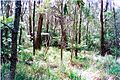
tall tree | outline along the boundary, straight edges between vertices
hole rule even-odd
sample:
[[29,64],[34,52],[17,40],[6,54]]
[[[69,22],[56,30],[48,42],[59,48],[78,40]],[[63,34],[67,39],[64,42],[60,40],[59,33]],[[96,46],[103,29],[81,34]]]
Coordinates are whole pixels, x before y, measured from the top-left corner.
[[33,55],[35,55],[35,8],[36,2],[34,0],[34,4],[33,13],[33,36],[32,34],[33,38]]
[[[107,12],[109,3],[108,0],[106,2],[104,13],[105,12]],[[106,26],[107,19],[106,18],[107,17],[105,14],[105,18],[104,24],[105,22],[105,28]]]
[[32,20],[31,13],[32,15],[31,6],[31,0],[29,0],[29,34],[32,38]]
[[80,4],[80,10],[79,23],[79,37],[78,44],[82,43],[81,42],[81,29],[82,17],[82,4]]
[[61,16],[60,20],[61,30],[61,62],[63,58],[63,0],[61,0]]
[[[9,18],[10,14],[9,15],[10,11],[10,5],[9,2],[6,6],[6,12],[5,10],[6,14],[6,18]],[[5,28],[5,31],[6,43],[8,39],[8,28]],[[5,46],[8,47],[8,45]]]
[[[46,33],[50,32],[49,31],[49,16],[47,12],[46,14],[46,18],[47,16],[46,21]],[[46,42],[47,46],[49,46],[49,37],[50,36],[46,35],[46,40],[47,44]]]
[[101,9],[100,16],[101,28],[101,55],[104,56],[105,55],[104,52],[104,28],[103,23],[104,25],[103,18],[103,0],[101,0]]
[[66,42],[66,32],[64,31],[66,31],[64,27],[64,16],[63,12],[64,10],[64,6],[63,1],[65,0],[61,0],[61,8],[60,12],[61,10],[60,15],[60,20],[61,32],[61,62],[63,58],[63,49],[66,45],[65,40]]
[[90,2],[91,1],[87,0],[89,5],[87,12],[87,16],[85,17],[87,17],[86,30],[86,45],[89,45],[89,39],[88,39],[90,34],[89,31],[89,23],[90,11],[90,5],[91,7]]
[[[1,32],[1,37],[0,35],[1,39],[0,38],[1,41],[1,46],[3,46],[3,29],[0,28]],[[4,22],[4,18],[3,9],[3,0],[1,0],[1,7],[3,19]]]
[[77,6],[75,4],[75,16],[74,14],[75,20],[75,24],[74,22],[75,26],[74,25],[75,29],[75,46],[76,44],[75,48],[76,46],[75,52],[75,56],[77,59],[77,51],[78,53],[77,44],[78,44],[77,39],[77,33],[78,35],[77,30],[78,32],[77,27],[78,27],[77,24],[78,26],[78,21],[77,10]]
[[39,13],[39,17],[37,29],[37,32],[35,40],[35,49],[41,49],[42,42],[41,35],[42,30],[43,18],[43,14],[41,13]]
[[14,23],[14,27],[12,31],[12,49],[11,58],[10,69],[9,80],[14,80],[16,67],[17,57],[17,38],[19,27],[20,16],[21,10],[21,1],[19,0],[20,1],[16,0],[15,3],[16,8],[15,11],[15,16]]

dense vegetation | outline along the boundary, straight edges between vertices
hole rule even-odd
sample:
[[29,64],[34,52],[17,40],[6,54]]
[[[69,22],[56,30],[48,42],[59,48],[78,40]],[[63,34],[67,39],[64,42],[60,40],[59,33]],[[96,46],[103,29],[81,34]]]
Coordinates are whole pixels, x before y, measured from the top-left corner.
[[0,21],[1,39],[1,76],[2,80],[120,80],[120,10],[120,6],[116,6],[116,0],[14,0],[16,1],[10,0],[1,0]]

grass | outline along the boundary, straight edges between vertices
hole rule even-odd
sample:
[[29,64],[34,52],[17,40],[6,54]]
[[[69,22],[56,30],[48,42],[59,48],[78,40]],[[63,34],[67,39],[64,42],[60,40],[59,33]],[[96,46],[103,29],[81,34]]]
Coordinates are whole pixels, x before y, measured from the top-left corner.
[[[46,53],[46,49],[44,47],[40,50],[42,51],[36,51],[36,55],[34,57],[32,53],[32,48],[29,48],[21,50],[18,55],[19,60],[24,61],[22,62],[18,62],[17,65],[16,75],[15,80],[86,80],[101,79],[105,79],[109,78],[109,76],[115,77],[119,79],[120,79],[120,64],[117,63],[114,57],[110,56],[100,57],[102,56],[97,55],[96,56],[94,52],[87,51],[79,53],[78,59],[73,58],[71,61],[70,58],[71,53],[68,51],[64,50],[63,53],[63,61],[61,65],[60,56],[60,49],[54,47],[50,47],[48,51]],[[6,75],[8,75],[9,69],[9,64],[3,64],[2,67],[2,76],[3,80],[5,80]],[[25,61],[32,62],[31,65],[26,64],[24,63]]]

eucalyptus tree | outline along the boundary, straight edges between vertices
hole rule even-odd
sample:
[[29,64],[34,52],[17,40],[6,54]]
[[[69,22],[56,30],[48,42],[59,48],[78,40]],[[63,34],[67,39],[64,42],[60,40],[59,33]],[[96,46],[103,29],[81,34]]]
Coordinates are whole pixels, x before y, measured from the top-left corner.
[[103,18],[103,0],[101,0],[101,7],[100,16],[101,28],[101,55],[104,56],[105,55],[104,52],[104,27],[103,23],[104,25]]
[[[36,30],[37,32],[35,38],[35,49],[36,49],[40,50],[41,48],[42,42],[41,35],[43,23],[44,16],[46,11],[47,11],[47,7],[48,9],[50,5],[50,0],[45,0],[41,2],[40,2],[37,9],[39,17],[38,21],[38,25]],[[48,25],[47,24],[47,26],[48,26]]]
[[12,49],[11,58],[10,67],[9,80],[14,80],[15,76],[16,65],[17,61],[17,40],[19,25],[20,20],[21,6],[21,1],[16,0],[15,3],[16,8],[15,9],[15,16],[14,23],[14,27],[12,31]]
[[31,0],[29,0],[29,34],[32,38],[32,15],[31,17],[32,11],[31,7],[32,5]]

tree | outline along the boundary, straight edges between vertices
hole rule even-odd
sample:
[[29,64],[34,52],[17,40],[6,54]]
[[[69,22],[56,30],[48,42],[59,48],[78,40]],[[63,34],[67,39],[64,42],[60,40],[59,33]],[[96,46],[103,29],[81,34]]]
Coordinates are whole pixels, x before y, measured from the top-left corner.
[[76,46],[75,53],[75,54],[76,59],[78,55],[77,54],[78,51],[77,46],[78,42],[77,44],[77,29],[78,25],[77,27],[78,20],[77,17],[78,19],[77,12],[77,6],[75,4],[75,8],[74,19],[75,17],[74,22],[74,26],[72,27],[75,27],[75,48]]
[[[8,1],[8,4],[6,6],[6,18],[9,18],[10,14],[9,15],[10,11],[10,6]],[[6,43],[8,39],[8,28],[5,28],[5,31]],[[5,46],[8,47],[8,45]]]
[[39,13],[39,17],[37,29],[37,32],[35,40],[35,49],[41,49],[42,42],[41,35],[42,30],[43,18],[43,14],[41,13]]
[[60,19],[61,31],[61,62],[63,58],[63,47],[64,43],[63,45],[64,41],[64,36],[65,38],[64,33],[63,20],[63,0],[61,0],[61,12],[60,16],[61,14]]
[[103,0],[101,0],[101,9],[100,16],[101,28],[101,55],[104,56],[105,55],[104,52],[104,28],[103,23],[104,25],[103,20]]
[[[46,18],[47,16],[46,23],[46,33],[50,32],[49,31],[49,16],[47,12],[46,14]],[[46,43],[47,41],[46,45],[49,46],[49,36],[47,34],[46,39]]]
[[33,15],[33,36],[32,34],[33,38],[33,55],[35,55],[35,6],[36,2],[34,0],[34,4]]
[[82,43],[81,42],[81,29],[82,17],[82,4],[80,4],[80,10],[79,23],[79,37],[78,44]]
[[12,49],[11,58],[10,69],[9,80],[14,80],[16,67],[17,57],[17,38],[19,27],[20,18],[21,8],[21,1],[16,0],[15,3],[16,8],[15,11],[15,16],[14,23],[14,27],[12,31]]
[[29,34],[32,38],[32,20],[31,13],[32,15],[31,6],[31,0],[29,0]]

